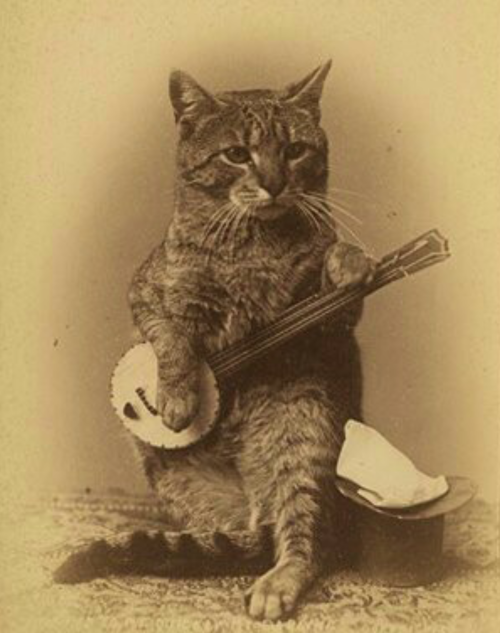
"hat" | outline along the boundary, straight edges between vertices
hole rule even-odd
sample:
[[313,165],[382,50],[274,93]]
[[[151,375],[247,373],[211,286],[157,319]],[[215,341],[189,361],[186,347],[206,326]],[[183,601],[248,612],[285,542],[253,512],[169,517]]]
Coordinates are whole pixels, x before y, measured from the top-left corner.
[[450,512],[456,510],[472,499],[478,487],[468,478],[462,477],[447,476],[448,491],[438,499],[408,508],[390,509],[375,506],[365,498],[358,494],[359,486],[351,481],[340,478],[336,478],[336,486],[339,492],[351,502],[359,535],[360,552],[357,558],[359,571],[369,579],[379,584],[402,587],[425,585],[438,579],[442,573],[443,559],[444,516]]

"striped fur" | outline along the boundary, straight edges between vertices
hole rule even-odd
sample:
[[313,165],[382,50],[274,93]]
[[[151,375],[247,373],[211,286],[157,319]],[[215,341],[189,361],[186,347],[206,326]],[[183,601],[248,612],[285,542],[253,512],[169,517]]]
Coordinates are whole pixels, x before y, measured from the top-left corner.
[[55,573],[55,582],[68,583],[84,582],[114,574],[151,574],[170,577],[207,576],[223,573],[254,573],[264,570],[272,561],[272,543],[270,531],[262,529],[258,532],[244,531],[222,533],[217,531],[193,533],[189,532],[166,532],[158,530],[138,531],[131,534],[121,535],[95,542],[87,548],[71,555]]
[[[167,426],[182,429],[197,406],[197,368],[200,359],[272,321],[295,301],[326,286],[352,284],[369,274],[370,262],[357,248],[339,242],[334,223],[314,223],[300,202],[302,192],[326,192],[328,148],[326,137],[319,124],[319,100],[328,65],[282,91],[263,90],[210,94],[184,73],[173,73],[170,93],[179,130],[178,173],[174,215],[165,238],[136,273],[129,293],[134,322],[144,338],[152,343],[159,361],[159,395],[157,405]],[[217,561],[231,562],[223,568],[243,569],[246,561],[269,567],[248,592],[248,609],[251,617],[275,620],[290,614],[300,595],[339,551],[337,544],[342,517],[334,490],[334,472],[347,418],[360,416],[361,378],[359,351],[351,329],[361,314],[358,310],[345,321],[314,331],[281,348],[280,353],[252,367],[224,388],[227,407],[217,428],[207,439],[188,449],[171,453],[137,442],[137,448],[150,484],[169,508],[172,517],[187,533],[126,535],[74,555],[56,574],[59,582],[75,582],[108,573],[208,573],[221,569]]]

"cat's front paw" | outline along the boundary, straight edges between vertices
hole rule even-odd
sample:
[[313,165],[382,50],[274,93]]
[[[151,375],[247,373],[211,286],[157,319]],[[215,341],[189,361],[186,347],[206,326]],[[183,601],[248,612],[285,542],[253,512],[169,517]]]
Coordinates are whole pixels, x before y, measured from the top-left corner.
[[157,409],[161,416],[164,424],[170,429],[176,432],[180,432],[189,426],[194,419],[198,410],[199,402],[197,386],[198,382],[198,374],[193,372],[193,374],[185,379],[181,384],[172,384],[171,381],[163,379],[160,374],[158,381]]
[[327,254],[325,264],[325,270],[328,281],[334,285],[337,289],[355,286],[361,283],[369,283],[373,278],[376,266],[376,262],[370,257],[359,247],[346,242],[339,242],[334,244]]
[[253,619],[275,621],[289,617],[295,608],[300,595],[312,580],[310,572],[305,565],[292,561],[282,564],[278,564],[255,582],[245,595],[245,600],[248,612]]

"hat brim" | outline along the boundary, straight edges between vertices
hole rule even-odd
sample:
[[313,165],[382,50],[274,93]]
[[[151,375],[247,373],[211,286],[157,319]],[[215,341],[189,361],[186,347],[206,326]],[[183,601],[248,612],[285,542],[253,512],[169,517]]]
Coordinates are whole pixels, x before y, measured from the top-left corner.
[[465,477],[453,476],[447,476],[446,479],[449,485],[449,489],[446,494],[435,500],[407,508],[399,509],[390,509],[377,507],[358,494],[359,486],[351,481],[341,478],[336,478],[336,487],[341,494],[356,503],[380,514],[397,519],[409,521],[428,519],[443,515],[458,509],[473,498],[477,491],[477,485],[471,480]]

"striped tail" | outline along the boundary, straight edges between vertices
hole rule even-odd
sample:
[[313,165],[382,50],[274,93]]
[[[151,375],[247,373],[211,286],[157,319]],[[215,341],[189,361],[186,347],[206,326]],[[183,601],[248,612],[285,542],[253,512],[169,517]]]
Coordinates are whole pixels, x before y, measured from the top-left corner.
[[122,575],[154,575],[170,577],[204,577],[216,575],[249,574],[260,573],[268,569],[273,563],[273,543],[270,529],[264,528],[258,532],[253,531],[217,532],[169,532],[158,530],[138,531],[95,542],[83,549],[69,556],[53,574],[55,583],[73,584],[85,582],[115,574]]

